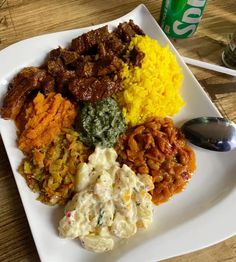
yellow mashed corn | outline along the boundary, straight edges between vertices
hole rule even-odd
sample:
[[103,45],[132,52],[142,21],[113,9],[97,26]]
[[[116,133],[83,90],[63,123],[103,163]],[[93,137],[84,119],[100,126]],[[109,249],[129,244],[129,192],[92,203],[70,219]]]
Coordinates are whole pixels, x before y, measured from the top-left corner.
[[184,103],[179,93],[179,90],[181,86],[183,77],[179,66],[174,55],[171,52],[168,47],[161,47],[156,40],[151,39],[150,37],[137,35],[132,40],[128,49],[131,50],[136,46],[140,50],[145,53],[141,68],[139,67],[130,67],[125,63],[122,72],[122,82],[124,90],[117,95],[117,99],[122,109],[126,122],[132,126],[143,123],[150,117],[157,116],[163,117],[166,116],[171,116],[178,112]]

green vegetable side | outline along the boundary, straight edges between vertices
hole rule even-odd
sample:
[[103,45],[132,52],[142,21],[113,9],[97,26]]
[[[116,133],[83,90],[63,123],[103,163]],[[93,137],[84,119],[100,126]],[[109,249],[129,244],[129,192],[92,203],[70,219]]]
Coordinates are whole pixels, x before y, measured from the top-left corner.
[[86,103],[81,110],[78,120],[78,127],[80,135],[80,138],[82,142],[89,146],[94,145],[98,145],[102,147],[113,147],[116,142],[119,135],[125,131],[127,126],[123,117],[120,109],[117,103],[113,98],[107,98],[102,100],[95,103]]

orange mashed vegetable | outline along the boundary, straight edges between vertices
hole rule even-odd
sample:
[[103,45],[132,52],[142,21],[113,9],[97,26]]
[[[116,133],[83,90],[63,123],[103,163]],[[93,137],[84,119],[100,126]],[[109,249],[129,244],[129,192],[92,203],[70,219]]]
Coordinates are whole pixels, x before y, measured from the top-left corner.
[[74,105],[68,100],[62,97],[61,94],[52,93],[45,95],[38,93],[34,99],[28,106],[25,110],[24,121],[25,119],[25,125],[23,129],[20,133],[18,143],[20,149],[25,153],[29,153],[32,149],[37,148],[50,144],[56,136],[60,133],[62,128],[67,128],[71,127],[75,119],[76,115],[76,110]]

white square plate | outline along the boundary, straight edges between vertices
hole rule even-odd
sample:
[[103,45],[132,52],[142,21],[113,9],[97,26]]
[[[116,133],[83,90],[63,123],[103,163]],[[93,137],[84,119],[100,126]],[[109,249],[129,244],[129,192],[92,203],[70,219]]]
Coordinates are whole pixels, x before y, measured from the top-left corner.
[[[24,179],[17,171],[23,156],[16,144],[16,130],[13,122],[0,119],[1,133],[17,185],[41,260],[46,262],[83,261],[156,261],[197,250],[223,240],[235,234],[236,230],[236,192],[235,188],[236,176],[236,151],[225,153],[212,152],[194,147],[197,160],[197,170],[185,191],[175,196],[168,202],[154,208],[154,222],[149,230],[140,232],[126,243],[122,243],[109,253],[101,254],[95,254],[87,251],[80,246],[79,240],[66,240],[58,237],[57,226],[63,212],[62,208],[46,206],[35,200],[36,195],[31,192],[27,186]],[[132,19],[151,37],[157,39],[162,46],[169,45],[171,50],[176,56],[184,74],[184,80],[181,92],[186,105],[174,118],[176,125],[191,118],[201,116],[221,116],[168,39],[144,5],[140,5],[130,13],[116,20],[107,23],[110,29],[122,22]],[[40,36],[25,40],[8,47],[0,52],[0,97],[3,98],[9,82],[17,72],[24,67],[32,65],[37,66],[41,64],[50,50],[59,46],[66,47],[72,39],[85,32],[103,26],[101,25]]]

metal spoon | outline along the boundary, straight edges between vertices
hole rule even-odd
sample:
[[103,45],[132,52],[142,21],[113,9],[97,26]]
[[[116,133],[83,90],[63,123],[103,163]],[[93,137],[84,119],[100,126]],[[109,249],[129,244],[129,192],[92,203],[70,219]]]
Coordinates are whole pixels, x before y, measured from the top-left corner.
[[200,118],[195,118],[185,122],[181,129],[187,139],[192,143],[200,147],[211,150],[216,151],[222,151],[220,152],[230,151],[236,148],[236,126],[233,122],[228,120],[224,118],[216,117],[198,117]]

